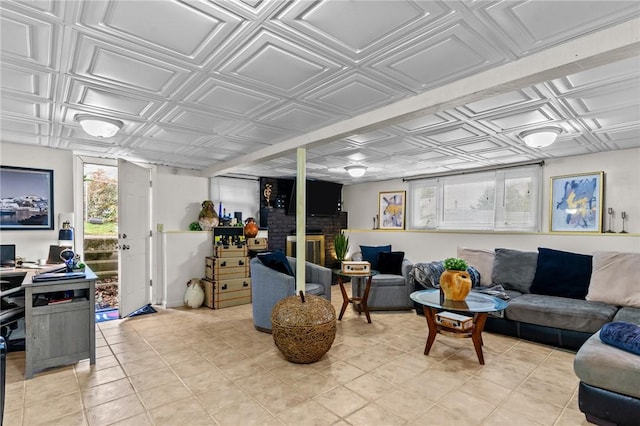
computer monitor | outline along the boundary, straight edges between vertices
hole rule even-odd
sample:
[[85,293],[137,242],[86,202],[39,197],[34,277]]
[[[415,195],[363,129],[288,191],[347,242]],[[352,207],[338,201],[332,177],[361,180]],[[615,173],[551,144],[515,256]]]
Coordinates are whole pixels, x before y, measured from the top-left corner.
[[0,247],[0,267],[15,267],[16,256],[15,253],[15,244],[2,244]]

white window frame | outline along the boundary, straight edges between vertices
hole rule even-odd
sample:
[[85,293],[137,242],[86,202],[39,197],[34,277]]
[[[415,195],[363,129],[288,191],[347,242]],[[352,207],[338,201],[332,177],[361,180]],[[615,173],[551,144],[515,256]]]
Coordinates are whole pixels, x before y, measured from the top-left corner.
[[[542,217],[542,167],[537,165],[513,168],[428,178],[410,181],[408,201],[408,229],[500,231],[540,232]],[[479,181],[485,181],[494,185],[494,195],[493,212],[489,218],[485,216],[484,220],[474,220],[473,215],[458,218],[447,216],[445,208],[445,198],[448,185],[464,186],[465,182],[476,185]],[[528,211],[522,212],[520,220],[509,222],[508,213],[505,208],[506,192],[506,183],[515,179],[530,179]],[[435,200],[424,200],[422,195],[426,187],[436,191]],[[424,209],[426,204],[430,205],[432,209],[435,203],[435,216],[432,211],[427,222]],[[470,205],[478,201],[475,199],[463,200],[463,204]]]

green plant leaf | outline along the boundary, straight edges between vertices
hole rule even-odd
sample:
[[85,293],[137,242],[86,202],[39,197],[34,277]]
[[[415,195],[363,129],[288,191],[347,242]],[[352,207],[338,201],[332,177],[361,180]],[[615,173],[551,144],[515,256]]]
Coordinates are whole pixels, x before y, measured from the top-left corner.
[[466,271],[468,267],[468,266],[465,260],[459,258],[455,258],[451,257],[453,258],[448,258],[443,261],[445,269],[449,270],[453,270]]
[[335,236],[334,241],[334,247],[337,259],[342,262],[345,258],[349,249],[349,237],[342,232]]

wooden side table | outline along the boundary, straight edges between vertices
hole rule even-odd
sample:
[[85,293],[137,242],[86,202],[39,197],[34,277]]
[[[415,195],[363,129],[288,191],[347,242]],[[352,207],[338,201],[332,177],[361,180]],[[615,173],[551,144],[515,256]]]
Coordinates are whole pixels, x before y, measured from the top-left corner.
[[[368,323],[371,323],[371,320],[367,302],[371,286],[373,276],[379,273],[376,271],[372,271],[365,273],[346,273],[341,270],[334,271],[337,277],[343,299],[342,309],[337,320],[341,320],[347,307],[351,302],[358,311],[359,316],[364,311]],[[346,291],[343,280],[344,278],[355,279],[366,279],[365,289],[362,297],[350,297]],[[353,293],[353,286],[352,288],[352,295]]]

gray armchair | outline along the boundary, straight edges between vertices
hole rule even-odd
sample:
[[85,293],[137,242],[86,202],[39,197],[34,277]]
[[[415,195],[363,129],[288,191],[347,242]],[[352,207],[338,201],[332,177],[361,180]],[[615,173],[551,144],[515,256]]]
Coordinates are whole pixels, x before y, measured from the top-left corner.
[[[413,308],[413,303],[409,296],[414,290],[409,275],[412,265],[409,259],[404,258],[401,269],[403,275],[385,274],[380,274],[372,276],[372,283],[367,303],[369,310],[405,310]],[[354,297],[363,297],[365,284],[363,279],[352,279],[352,292]],[[351,257],[353,261],[358,261],[362,260],[362,252],[356,252]]]
[[[262,262],[256,257],[250,260],[250,268],[252,284],[252,303],[254,324],[255,328],[261,331],[270,333],[272,328],[271,321],[271,312],[276,303],[282,299],[295,294],[295,277],[277,271],[262,264]],[[331,301],[331,288],[332,274],[331,269],[306,261],[305,268],[305,293],[322,297]],[[286,257],[294,272],[296,268],[296,259],[292,257]]]

